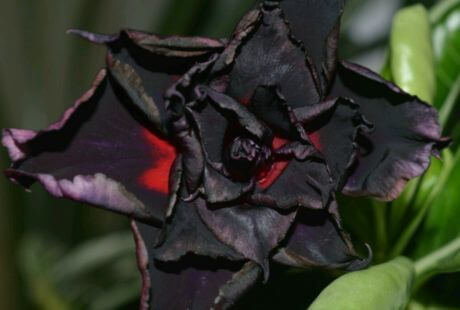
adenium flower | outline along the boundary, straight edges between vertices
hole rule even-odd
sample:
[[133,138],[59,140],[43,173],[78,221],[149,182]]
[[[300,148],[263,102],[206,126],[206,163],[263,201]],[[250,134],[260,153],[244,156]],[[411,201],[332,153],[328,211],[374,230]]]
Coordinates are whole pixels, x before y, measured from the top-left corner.
[[230,307],[256,283],[268,280],[271,261],[302,268],[317,267],[353,270],[366,267],[371,260],[357,255],[348,236],[342,229],[335,196],[337,192],[355,196],[371,196],[381,200],[391,200],[398,196],[408,180],[421,174],[427,169],[431,156],[444,146],[434,109],[367,69],[352,63],[337,60],[338,36],[343,0],[266,0],[245,15],[229,40],[198,37],[163,37],[139,31],[125,30],[115,35],[99,35],[77,30],[69,31],[92,42],[107,45],[107,67],[99,72],[92,87],[56,122],[40,132],[20,129],[5,129],[2,141],[14,163],[5,173],[12,180],[27,188],[37,181],[54,197],[76,200],[131,217],[143,285],[141,309],[202,309]]

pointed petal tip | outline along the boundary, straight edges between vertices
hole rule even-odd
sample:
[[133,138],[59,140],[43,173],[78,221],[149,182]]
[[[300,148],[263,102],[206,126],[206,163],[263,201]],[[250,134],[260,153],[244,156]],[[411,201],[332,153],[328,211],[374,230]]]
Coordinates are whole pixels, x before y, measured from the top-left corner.
[[99,34],[86,31],[78,29],[67,29],[66,34],[76,35],[93,43],[100,44],[106,44],[111,43],[118,39],[119,38],[119,34],[105,35],[107,34]]
[[367,249],[368,252],[367,257],[363,258],[357,258],[352,261],[351,262],[345,269],[345,270],[350,271],[355,271],[364,269],[368,267],[372,261],[373,259],[373,253],[372,249],[369,244],[366,243],[365,245]]

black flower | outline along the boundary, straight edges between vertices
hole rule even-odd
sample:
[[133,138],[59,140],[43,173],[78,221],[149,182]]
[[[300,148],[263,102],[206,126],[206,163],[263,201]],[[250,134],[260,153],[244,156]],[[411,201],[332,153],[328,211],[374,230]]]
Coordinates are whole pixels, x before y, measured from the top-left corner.
[[117,35],[99,35],[76,30],[70,31],[92,42],[108,45],[107,68],[99,73],[93,85],[58,122],[39,132],[16,129],[4,129],[3,141],[14,164],[5,172],[10,179],[27,187],[38,181],[53,195],[87,203],[130,216],[136,241],[139,265],[143,278],[142,307],[157,309],[199,309],[228,307],[261,278],[268,279],[270,260],[296,267],[314,266],[352,270],[365,267],[371,260],[358,258],[348,237],[342,230],[335,197],[337,191],[356,196],[369,195],[386,201],[397,197],[406,181],[423,173],[429,165],[430,156],[444,145],[434,109],[368,70],[357,65],[337,61],[337,45],[343,2],[336,0],[287,0],[283,1],[264,1],[244,17],[228,41],[198,37],[162,37],[138,31],[124,30]]

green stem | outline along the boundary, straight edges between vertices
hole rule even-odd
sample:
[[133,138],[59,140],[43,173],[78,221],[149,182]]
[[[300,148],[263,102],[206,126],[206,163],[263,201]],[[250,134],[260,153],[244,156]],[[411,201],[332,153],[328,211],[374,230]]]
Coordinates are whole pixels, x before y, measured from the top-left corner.
[[446,245],[440,248],[424,257],[420,259],[414,264],[416,277],[415,289],[419,287],[427,280],[433,275],[437,273],[438,267],[442,261],[448,260],[460,252],[460,237],[458,237]]
[[449,92],[448,96],[443,105],[439,114],[440,123],[443,127],[446,125],[450,115],[460,94],[460,73],[452,86]]
[[421,208],[419,209],[417,214],[402,233],[400,237],[390,253],[390,257],[395,257],[401,254],[404,250],[422,222],[429,208],[438,195],[443,189],[445,185],[449,178],[452,168],[460,157],[460,151],[458,151],[454,159],[449,156],[448,149],[443,153],[446,155],[443,167],[437,183],[428,196]]
[[444,1],[439,1],[437,5],[433,7],[430,11],[430,16],[429,14],[430,22],[433,24],[439,22],[440,19],[444,17],[444,15],[454,8],[455,6],[460,5],[460,0],[442,0]]

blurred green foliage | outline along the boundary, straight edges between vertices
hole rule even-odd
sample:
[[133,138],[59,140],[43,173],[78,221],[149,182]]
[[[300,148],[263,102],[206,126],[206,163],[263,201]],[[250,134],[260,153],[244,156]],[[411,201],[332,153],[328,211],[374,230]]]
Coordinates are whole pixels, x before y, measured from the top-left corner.
[[[0,15],[0,126],[39,129],[56,119],[77,98],[85,91],[104,61],[104,49],[64,34],[68,28],[79,28],[101,33],[114,33],[124,27],[141,29],[164,34],[227,36],[243,13],[254,4],[254,0],[136,0],[132,1],[116,0],[43,0],[39,1],[3,0]],[[136,309],[140,280],[138,276],[128,220],[121,217],[66,201],[53,200],[38,187],[34,187],[32,193],[27,193],[0,177],[0,250],[0,309]],[[347,8],[343,23],[341,56],[378,70],[383,62],[388,43],[392,16],[399,7],[409,4],[422,3],[429,7],[436,1],[396,0],[347,0]],[[370,208],[367,201],[355,203],[343,202],[345,222],[353,221],[352,232],[358,241],[370,243],[375,248],[378,261],[387,259],[392,244],[401,234],[400,227],[391,224],[416,216],[426,198],[415,201],[411,195],[419,186],[429,194],[444,166],[439,163],[433,166],[423,182],[415,181],[397,204],[405,206],[394,214],[374,203]],[[447,119],[447,115],[458,115],[458,102],[460,62],[460,12],[437,11],[431,15],[435,48],[437,90],[434,103],[445,117],[446,132],[460,138],[460,125],[457,117]],[[447,178],[448,186],[433,203],[437,206],[426,210],[427,217],[423,216],[403,254],[420,257],[458,235],[458,198],[459,166],[457,160]],[[288,309],[304,309],[337,274],[314,272],[299,272],[276,267],[273,273],[273,282],[266,287],[258,288],[242,301],[243,308],[256,299],[262,308],[279,308],[288,305]],[[410,307],[419,307],[446,302],[453,308],[460,305],[452,301],[453,292],[460,282],[459,276],[436,276],[426,284]],[[8,161],[4,149],[0,149],[0,167],[7,167]]]

